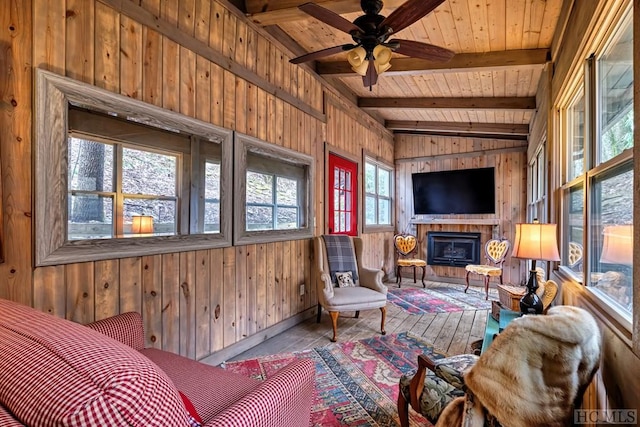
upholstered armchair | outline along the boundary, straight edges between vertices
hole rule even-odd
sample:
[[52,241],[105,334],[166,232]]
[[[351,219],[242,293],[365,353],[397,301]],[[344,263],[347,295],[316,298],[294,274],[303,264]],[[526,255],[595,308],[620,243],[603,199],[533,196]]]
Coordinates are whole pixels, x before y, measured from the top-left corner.
[[547,315],[526,315],[512,321],[480,356],[462,355],[433,361],[425,356],[419,356],[417,372],[413,375],[406,375],[401,378],[398,405],[401,427],[408,427],[408,405],[438,426],[504,426],[520,427],[565,426],[572,418],[574,409],[581,405],[582,396],[599,366],[601,347],[600,331],[592,315],[582,308],[569,306],[550,307]]
[[[317,323],[320,323],[322,308],[329,312],[332,323],[333,333],[332,342],[337,341],[337,323],[340,312],[349,312],[354,311],[357,319],[361,310],[380,308],[381,314],[381,334],[386,334],[384,326],[386,314],[387,288],[382,282],[383,274],[382,270],[367,268],[362,265],[363,244],[362,239],[356,237],[328,235],[325,241],[325,236],[314,237],[314,249],[316,265],[316,282],[318,301]],[[336,245],[341,245],[340,250],[344,266],[353,266],[339,268],[346,271],[332,271],[330,261]],[[328,252],[326,240],[333,242]]]
[[401,284],[401,268],[410,267],[413,269],[413,275],[414,283],[416,283],[416,272],[417,268],[421,268],[422,274],[421,279],[423,287],[426,287],[424,280],[425,276],[427,263],[424,259],[420,259],[415,257],[418,247],[418,240],[414,235],[408,234],[398,234],[394,236],[394,246],[398,254],[398,258],[396,262],[396,281],[400,288]]

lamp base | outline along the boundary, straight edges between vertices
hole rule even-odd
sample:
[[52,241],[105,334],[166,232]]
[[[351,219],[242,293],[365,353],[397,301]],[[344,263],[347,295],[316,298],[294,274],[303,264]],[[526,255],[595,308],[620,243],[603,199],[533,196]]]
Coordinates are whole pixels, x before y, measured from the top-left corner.
[[520,303],[520,311],[524,314],[542,314],[543,310],[543,305],[541,300],[536,293],[536,291],[538,288],[537,279],[537,275],[535,269],[530,270],[530,276],[527,285],[527,293],[521,298]]

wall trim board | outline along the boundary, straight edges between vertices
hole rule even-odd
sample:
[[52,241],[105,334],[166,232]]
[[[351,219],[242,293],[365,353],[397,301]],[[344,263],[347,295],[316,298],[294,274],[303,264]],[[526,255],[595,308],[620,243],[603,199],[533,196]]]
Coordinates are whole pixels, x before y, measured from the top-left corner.
[[326,115],[322,112],[317,110],[243,66],[197,39],[186,33],[167,21],[155,15],[133,2],[118,0],[97,0],[112,8],[119,13],[123,14],[143,25],[153,29],[171,40],[216,64],[226,70],[271,94],[298,109],[325,123],[326,123]]
[[216,366],[244,352],[273,337],[310,318],[314,317],[317,312],[317,305],[302,312],[264,330],[236,343],[235,343],[200,360],[200,362]]

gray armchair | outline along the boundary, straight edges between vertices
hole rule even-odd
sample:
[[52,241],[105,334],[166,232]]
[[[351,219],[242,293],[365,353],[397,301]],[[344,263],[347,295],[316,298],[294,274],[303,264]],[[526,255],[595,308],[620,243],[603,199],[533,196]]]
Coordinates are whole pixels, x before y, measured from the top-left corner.
[[386,334],[384,327],[386,314],[387,288],[382,282],[383,272],[379,270],[367,268],[362,265],[363,241],[359,238],[351,238],[353,250],[350,255],[355,259],[357,267],[357,277],[352,286],[339,287],[337,282],[330,272],[326,245],[322,236],[314,237],[314,247],[317,271],[316,282],[318,302],[317,322],[320,323],[322,308],[329,312],[332,321],[333,333],[332,342],[337,341],[337,322],[340,312],[355,311],[355,318],[359,316],[360,310],[379,308],[382,314],[381,325],[381,334]]

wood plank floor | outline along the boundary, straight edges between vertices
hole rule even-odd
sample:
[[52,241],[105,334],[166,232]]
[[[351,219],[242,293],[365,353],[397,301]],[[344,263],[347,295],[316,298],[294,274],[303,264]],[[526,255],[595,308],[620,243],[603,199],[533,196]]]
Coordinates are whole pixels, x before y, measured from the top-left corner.
[[[436,348],[450,355],[460,354],[470,352],[470,343],[483,338],[488,313],[487,309],[472,310],[457,312],[419,315],[407,313],[390,302],[387,306],[387,317],[385,327],[387,334],[406,332],[423,337],[434,344]],[[242,360],[266,355],[305,350],[330,344],[332,333],[330,316],[323,310],[320,323],[316,323],[315,316],[244,352],[229,360]],[[338,341],[353,341],[378,335],[380,331],[380,309],[361,311],[359,319],[355,319],[352,312],[341,314],[338,323]],[[429,281],[425,281],[427,289],[431,286],[443,286],[454,287],[459,290],[463,290],[465,285]],[[421,283],[415,284],[410,280],[403,280],[402,288],[422,288]],[[497,299],[496,288],[491,288],[490,299]],[[386,283],[390,287],[397,287],[396,283]],[[483,294],[485,289],[474,287]]]

